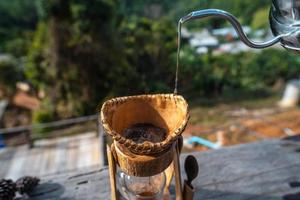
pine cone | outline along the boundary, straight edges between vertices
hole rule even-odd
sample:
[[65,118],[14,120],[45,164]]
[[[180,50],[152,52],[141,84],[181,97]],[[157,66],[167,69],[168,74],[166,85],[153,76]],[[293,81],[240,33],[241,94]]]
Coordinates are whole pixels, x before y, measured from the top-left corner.
[[16,185],[12,180],[8,179],[1,179],[0,182],[0,200],[12,200],[15,196],[16,189]]
[[35,177],[27,176],[26,176],[19,178],[16,182],[16,187],[17,191],[21,194],[27,193],[34,189],[38,184],[40,180],[39,178]]

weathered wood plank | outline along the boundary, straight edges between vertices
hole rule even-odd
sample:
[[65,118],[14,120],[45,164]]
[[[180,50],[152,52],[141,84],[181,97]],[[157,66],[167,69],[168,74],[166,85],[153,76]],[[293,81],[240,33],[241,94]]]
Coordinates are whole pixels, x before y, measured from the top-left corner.
[[74,168],[74,165],[75,167],[77,163],[78,151],[79,145],[77,141],[74,139],[73,139],[69,142],[68,151],[67,164],[67,168],[70,169]]
[[9,170],[10,164],[11,166],[11,161],[15,153],[15,149],[1,149],[0,152],[0,178],[1,178],[5,177]]
[[93,132],[89,132],[80,135],[58,138],[37,140],[35,143],[35,148],[30,149],[25,145],[17,147],[12,147],[0,150],[0,178],[9,178],[16,179],[25,175],[31,175],[36,176],[50,174],[63,173],[66,171],[78,170],[80,168],[84,168],[92,166],[99,165],[100,156],[99,147],[99,143],[98,139]]
[[[41,164],[42,154],[39,149],[34,148],[29,150],[27,150],[27,154],[23,156],[25,160],[24,165],[23,163],[21,170],[20,168],[19,174],[16,174],[15,177],[18,178],[21,176],[26,175],[24,174],[33,176],[38,175],[39,169]],[[30,147],[25,147],[28,148]]]
[[[55,169],[55,158],[56,152],[57,138],[54,138],[50,140],[44,140],[43,143],[41,143],[40,147],[41,151],[43,151],[46,157],[45,156],[44,165],[43,163],[39,172],[40,176],[41,175],[52,173],[53,173],[53,169]],[[39,141],[37,142],[42,142],[43,141]],[[36,146],[35,148],[37,148]]]
[[26,146],[22,146],[19,151],[17,151],[14,155],[12,159],[6,175],[6,178],[10,178],[14,180],[18,178],[22,174],[22,170],[24,165],[26,161],[26,156],[28,152],[28,147]]
[[[296,193],[300,192],[300,188],[294,187],[300,184],[300,142],[293,140],[271,140],[245,145],[240,145],[202,153],[196,152],[192,154],[196,156],[199,163],[200,170],[199,177],[193,182],[197,192],[194,199],[217,200],[289,200],[292,194],[296,200],[300,198],[295,198]],[[110,193],[108,171],[107,167],[98,170],[92,169],[81,172],[76,172],[43,177],[43,182],[33,193],[32,199],[36,200],[45,199],[63,199],[94,200],[110,199]],[[183,161],[186,155],[181,155],[181,165]],[[174,195],[174,184],[170,189]]]
[[86,137],[83,137],[80,141],[78,156],[77,163],[77,168],[81,168],[91,166],[92,158],[91,142],[90,138]]

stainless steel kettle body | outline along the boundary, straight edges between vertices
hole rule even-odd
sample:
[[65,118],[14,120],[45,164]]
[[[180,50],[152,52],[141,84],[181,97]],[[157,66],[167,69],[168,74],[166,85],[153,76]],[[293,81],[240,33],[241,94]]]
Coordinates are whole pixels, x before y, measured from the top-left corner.
[[270,19],[270,26],[273,33],[273,35],[277,36],[280,35],[284,35],[280,40],[282,46],[290,50],[300,51],[300,0],[272,0],[272,6],[270,10],[269,21]]
[[273,45],[279,42],[281,43],[281,45],[287,49],[295,51],[300,52],[300,0],[272,0],[272,4],[270,9],[270,13],[269,17],[271,30],[274,36],[271,40],[264,42],[255,42],[249,39],[245,34],[240,23],[238,21],[233,15],[225,11],[217,9],[208,9],[196,11],[190,13],[179,20],[179,28],[181,28],[181,25],[191,20],[204,18],[207,17],[217,17],[222,18],[229,21],[235,29],[239,36],[241,40],[247,45],[252,48],[265,48]]

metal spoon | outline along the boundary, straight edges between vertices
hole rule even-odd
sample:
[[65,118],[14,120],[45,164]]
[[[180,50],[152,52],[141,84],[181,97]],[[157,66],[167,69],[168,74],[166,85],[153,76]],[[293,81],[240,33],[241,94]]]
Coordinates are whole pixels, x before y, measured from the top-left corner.
[[185,167],[185,171],[187,175],[187,184],[191,187],[192,187],[191,182],[198,176],[199,168],[198,163],[195,157],[191,155],[190,155],[186,157],[184,167]]

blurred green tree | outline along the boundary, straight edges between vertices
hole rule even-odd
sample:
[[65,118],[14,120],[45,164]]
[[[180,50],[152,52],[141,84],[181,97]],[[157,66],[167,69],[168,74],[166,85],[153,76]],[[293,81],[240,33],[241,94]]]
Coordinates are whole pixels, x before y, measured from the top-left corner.
[[116,1],[111,1],[95,0],[91,1],[77,0],[52,0],[41,2],[43,20],[39,25],[30,51],[28,55],[27,75],[37,88],[45,90],[51,100],[50,102],[55,105],[54,116],[61,118],[91,113],[96,111],[98,102],[112,92],[122,83],[124,70],[126,67],[126,63],[122,57],[122,48],[117,31],[119,16],[115,13]]
[[7,1],[0,1],[0,50],[18,57],[26,55],[28,45],[30,45],[30,41],[32,37],[32,33],[38,20],[38,15],[36,11],[36,0],[11,0]]
[[4,56],[0,56],[0,99],[4,98],[8,98],[12,96],[14,93],[16,89],[16,84],[22,77],[22,71],[18,65],[17,60],[14,58],[10,56],[6,56],[2,55]]
[[[11,53],[18,57],[26,57],[25,64],[26,79],[33,83],[36,89],[46,94],[41,111],[35,113],[34,118],[38,121],[47,121],[58,118],[63,118],[94,113],[103,100],[112,96],[142,93],[172,92],[174,85],[177,43],[176,25],[179,18],[193,10],[208,8],[219,8],[231,12],[239,18],[243,25],[250,25],[256,29],[267,28],[266,23],[270,1],[234,0],[225,1],[213,0],[191,0],[188,4],[184,1],[176,1],[167,0],[162,2],[157,0],[146,1],[128,0],[28,0],[0,1],[0,37],[0,50]],[[211,51],[204,55],[199,55],[184,41],[179,72],[179,92],[186,94],[196,93],[202,95],[218,95],[226,93],[230,89],[242,89],[269,88],[280,78],[285,79],[298,77],[300,60],[290,53],[274,49],[258,52],[245,52],[237,54],[229,54],[213,55]],[[224,25],[224,20],[209,19],[191,23],[188,28],[196,29],[206,27],[218,28]],[[16,80],[11,79],[8,85],[13,85]],[[22,68],[13,66],[13,70]],[[13,73],[23,74],[18,71]]]
[[265,30],[269,29],[269,16],[268,18],[269,13],[269,9],[271,8],[267,7],[264,7],[266,8],[261,8],[255,12],[251,25],[252,28],[255,29],[261,29]]
[[129,84],[133,82],[140,84],[132,85],[128,85],[131,89],[130,93],[161,92],[171,92],[173,88],[175,73],[175,68],[176,64],[174,61],[174,56],[176,52],[176,27],[170,20],[164,19],[157,21],[142,17],[140,18],[135,18],[129,21],[125,20],[124,21],[121,28],[122,35],[126,52],[126,59],[131,70],[128,82]]

